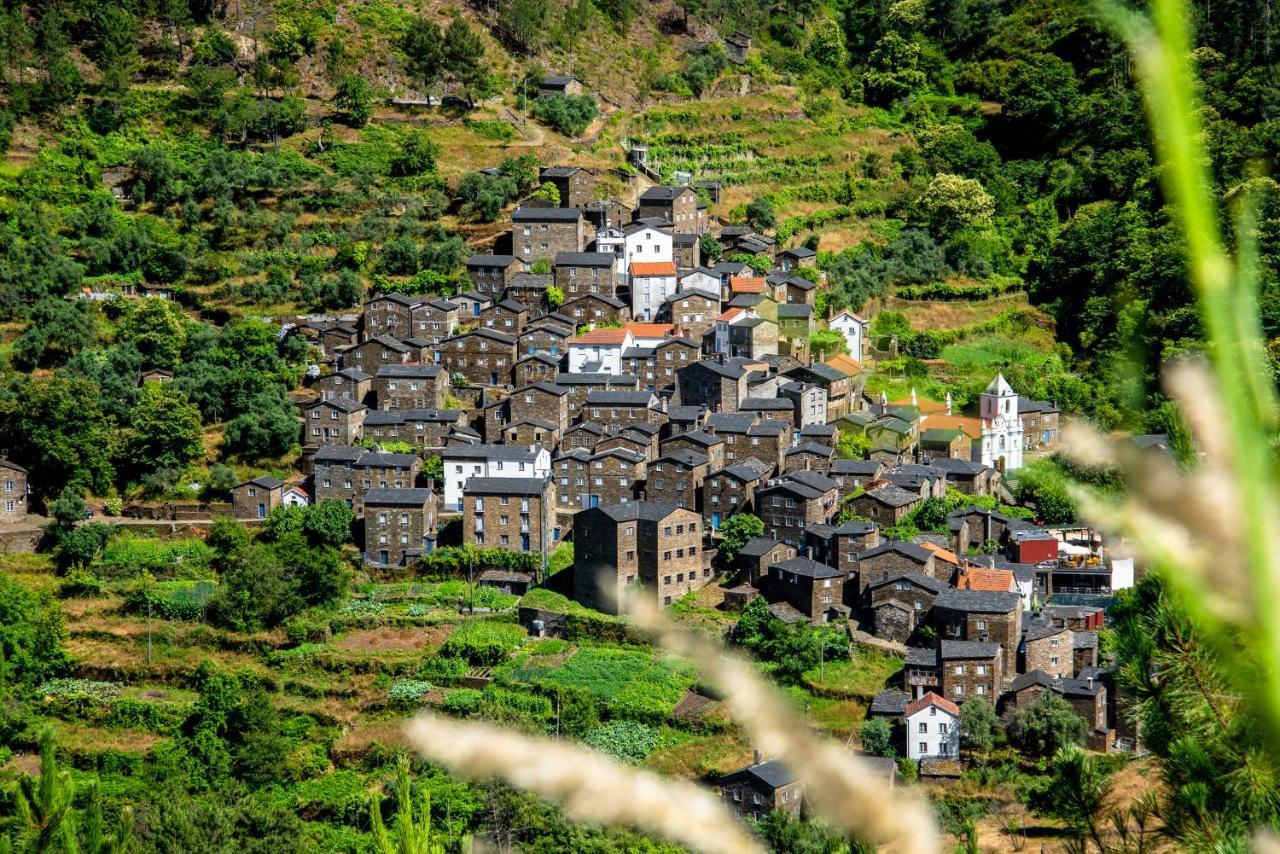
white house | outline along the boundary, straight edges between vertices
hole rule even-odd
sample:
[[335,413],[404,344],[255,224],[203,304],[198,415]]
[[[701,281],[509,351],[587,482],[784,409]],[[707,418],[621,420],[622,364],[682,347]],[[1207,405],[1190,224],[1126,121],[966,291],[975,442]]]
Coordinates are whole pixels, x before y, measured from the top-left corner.
[[632,309],[632,318],[638,321],[648,322],[656,318],[665,301],[676,293],[677,279],[677,270],[674,261],[643,261],[633,260],[630,264],[630,278]]
[[868,322],[848,310],[842,310],[828,321],[828,328],[840,332],[845,338],[849,354],[854,360],[863,361],[863,348],[869,326]]
[[281,502],[285,506],[293,506],[306,507],[311,503],[311,499],[308,493],[299,486],[295,485],[286,488],[283,492]]
[[1023,467],[1023,438],[1024,426],[1019,411],[1018,397],[1001,374],[997,374],[980,397],[979,413],[982,422],[980,456],[979,461],[983,464],[1005,472]]
[[624,328],[632,337],[632,346],[639,348],[656,348],[668,340],[675,331],[675,325],[668,323],[628,323]]
[[463,492],[466,481],[472,477],[545,478],[550,477],[551,461],[549,450],[540,446],[490,445],[462,445],[446,447],[441,453],[445,485],[445,511],[462,511]]
[[698,267],[680,276],[678,283],[678,291],[694,290],[712,295],[717,299],[721,299],[722,285],[720,276],[713,269],[706,267]]
[[728,309],[717,317],[714,331],[713,352],[728,354],[730,350],[730,327],[759,320],[761,316],[753,309],[734,306]]
[[960,744],[960,710],[956,704],[929,691],[922,697],[908,704],[905,713],[908,758],[915,761],[928,757],[958,757]]
[[[631,332],[625,328],[598,328],[568,340],[569,358],[569,373],[581,373],[585,372],[598,373],[622,374],[621,360],[623,351],[637,345]],[[588,370],[587,365],[599,365]]]

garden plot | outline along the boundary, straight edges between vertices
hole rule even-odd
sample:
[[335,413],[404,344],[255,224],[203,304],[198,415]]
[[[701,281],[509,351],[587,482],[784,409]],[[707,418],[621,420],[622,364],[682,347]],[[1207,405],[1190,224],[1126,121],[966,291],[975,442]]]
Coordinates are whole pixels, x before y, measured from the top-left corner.
[[655,719],[668,717],[694,682],[695,670],[687,663],[664,657],[649,649],[630,647],[593,646],[580,648],[559,666],[536,666],[532,660],[524,665],[513,663],[505,674],[514,681],[535,684],[583,689],[610,706],[615,713]]

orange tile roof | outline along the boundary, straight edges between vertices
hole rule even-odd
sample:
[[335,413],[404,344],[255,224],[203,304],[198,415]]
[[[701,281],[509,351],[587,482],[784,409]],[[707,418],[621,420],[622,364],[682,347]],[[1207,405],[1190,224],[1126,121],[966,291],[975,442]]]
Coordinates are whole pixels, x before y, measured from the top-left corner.
[[731,307],[716,318],[717,321],[730,321],[743,313],[743,309],[739,307]]
[[895,405],[915,405],[921,414],[939,414],[946,415],[946,405],[937,401],[917,396],[917,402],[913,404],[909,396],[902,398],[889,401],[889,403]]
[[928,413],[922,425],[922,429],[959,429],[971,438],[976,439],[981,437],[982,424],[981,419],[964,416],[947,415],[944,413]]
[[925,549],[931,552],[937,557],[946,562],[954,565],[959,566],[961,562],[957,555],[948,550],[929,542],[924,542],[919,545]]
[[958,589],[976,590],[992,592],[1009,592],[1016,589],[1014,576],[1011,570],[995,569],[973,566],[968,566],[957,580]]
[[633,336],[639,338],[662,338],[667,337],[674,332],[674,324],[637,322],[626,324],[624,328],[632,333]]
[[738,294],[761,294],[765,291],[766,279],[762,277],[731,277],[729,281],[731,292]]
[[861,373],[861,363],[847,354],[841,353],[826,359],[824,364],[834,369],[850,376],[854,376]]
[[625,343],[629,331],[623,328],[599,328],[570,339],[569,344],[610,344],[619,345]]
[[630,275],[643,277],[650,276],[672,276],[676,275],[676,266],[674,262],[632,262],[629,267]]
[[932,705],[942,709],[953,715],[958,717],[960,713],[959,707],[954,703],[932,692],[927,692],[924,696],[908,704],[905,710],[905,716],[910,716],[923,709]]

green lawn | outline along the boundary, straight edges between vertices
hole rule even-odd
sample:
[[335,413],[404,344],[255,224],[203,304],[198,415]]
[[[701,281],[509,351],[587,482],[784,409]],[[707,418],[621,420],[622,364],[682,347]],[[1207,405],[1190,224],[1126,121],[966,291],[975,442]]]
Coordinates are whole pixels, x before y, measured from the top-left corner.
[[804,674],[804,684],[813,694],[838,699],[859,699],[869,701],[885,687],[890,678],[902,670],[903,662],[901,658],[870,647],[856,647],[850,660],[825,664]]

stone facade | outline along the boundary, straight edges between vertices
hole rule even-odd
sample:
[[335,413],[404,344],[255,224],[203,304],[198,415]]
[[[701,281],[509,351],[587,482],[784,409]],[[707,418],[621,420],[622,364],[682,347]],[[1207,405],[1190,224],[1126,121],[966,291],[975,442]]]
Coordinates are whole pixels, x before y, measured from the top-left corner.
[[284,482],[269,476],[263,476],[240,484],[231,490],[233,511],[236,519],[263,519],[282,503]]
[[1000,645],[995,643],[942,640],[940,644],[940,670],[942,694],[957,704],[976,697],[984,697],[994,708],[1003,690],[1005,675],[1013,671],[1006,671]]
[[481,327],[493,330],[507,336],[516,337],[522,333],[528,323],[530,311],[528,306],[524,303],[510,299],[506,299],[487,308],[482,311],[479,318]]
[[862,591],[888,577],[905,573],[916,572],[933,577],[934,558],[931,553],[911,543],[890,540],[883,542],[877,546],[864,550],[858,557],[859,586]]
[[670,322],[676,325],[692,340],[701,342],[706,334],[714,330],[717,316],[721,313],[719,296],[696,290],[685,290],[677,293],[666,301],[662,315]]
[[648,465],[645,496],[648,501],[701,511],[703,483],[708,472],[709,461],[705,455],[688,450],[670,452]]
[[364,438],[385,442],[404,442],[424,451],[440,449],[446,445],[445,438],[456,427],[465,425],[462,410],[430,409],[403,409],[367,413],[363,427]]
[[6,459],[0,459],[0,523],[15,523],[25,521],[28,511],[28,473],[25,468]]
[[763,520],[767,535],[797,546],[803,543],[805,529],[811,525],[828,522],[837,507],[836,484],[823,476],[809,472],[799,472],[771,481],[757,490],[757,515]]
[[422,488],[402,489],[379,489],[368,490],[364,496],[365,518],[365,559],[367,563],[385,566],[407,566],[434,546],[436,535],[436,495],[431,490]]
[[797,557],[769,566],[767,597],[772,601],[786,601],[810,619],[811,624],[820,625],[835,615],[843,602],[844,573],[835,568],[805,558]]
[[522,356],[538,353],[549,355],[558,365],[559,358],[568,352],[568,342],[571,335],[557,326],[548,325],[537,328],[526,328],[518,337],[517,345],[518,353]]
[[356,368],[349,368],[326,375],[317,380],[314,387],[323,400],[339,397],[345,397],[364,404],[373,389],[373,377]]
[[623,449],[610,449],[595,453],[581,448],[561,456],[553,462],[553,470],[556,480],[558,509],[575,511],[597,506],[607,506],[635,501],[637,489],[646,476],[646,461],[642,455]]
[[705,233],[709,226],[706,210],[695,191],[689,187],[655,186],[641,194],[635,216],[635,220],[648,219],[658,219],[668,224],[674,233],[700,234]]
[[598,324],[625,323],[630,317],[630,307],[622,300],[603,294],[588,294],[574,298],[569,298],[560,310],[581,325]]
[[1054,678],[1069,678],[1075,676],[1074,633],[1070,629],[1063,627],[1031,625],[1026,634],[1021,671],[1026,672],[1039,669]]
[[474,386],[496,386],[510,383],[516,356],[516,338],[486,329],[478,329],[441,342],[438,352],[440,364],[450,375],[459,374]]
[[560,253],[555,257],[554,272],[554,283],[564,294],[566,303],[588,294],[600,295],[612,298],[616,296],[617,288],[616,259],[613,253]]
[[539,183],[551,183],[557,188],[561,205],[565,207],[583,207],[595,201],[595,175],[590,170],[575,166],[554,166],[540,169]]
[[481,548],[494,547],[525,552],[549,551],[554,548],[554,519],[555,487],[552,478],[493,478],[470,478],[464,487],[462,532],[464,542]]
[[[879,619],[879,607],[892,602],[912,614],[912,627],[922,624],[936,597],[946,587],[932,578],[917,572],[910,572],[885,578],[869,586],[867,591],[867,595],[870,606]],[[910,633],[893,639],[905,642]]]
[[554,382],[560,370],[560,360],[545,353],[540,352],[524,356],[515,363],[513,374],[513,381],[516,388],[539,382]]
[[662,413],[656,397],[649,391],[593,391],[588,394],[585,402],[583,416],[593,422],[601,424],[610,430],[620,430],[635,423],[660,425],[662,421]]
[[466,271],[476,292],[485,296],[495,302],[501,298],[515,274],[525,269],[525,264],[513,255],[474,255],[466,263]]
[[385,335],[378,335],[352,347],[344,352],[341,359],[343,368],[355,368],[374,376],[379,366],[387,364],[406,364],[417,360],[417,354],[412,345]]
[[720,778],[719,784],[721,801],[737,818],[761,820],[776,810],[784,811],[794,820],[800,819],[803,800],[803,789],[801,784],[782,763],[776,760],[761,763],[757,757],[756,764]]
[[574,583],[575,599],[584,605],[609,613],[617,614],[627,587],[639,582],[659,605],[668,605],[687,593],[711,582],[711,569],[703,562],[701,518],[693,511],[645,502],[634,501],[629,503],[593,508],[579,512],[574,518],[575,546]]
[[439,365],[420,364],[416,365],[381,365],[371,382],[378,408],[382,410],[423,409],[442,409],[449,389],[449,375]]
[[368,408],[348,398],[336,398],[332,400],[315,402],[303,408],[304,420],[303,444],[312,446],[331,445],[350,445],[363,436],[363,424]]
[[1021,625],[1021,599],[1018,593],[1000,593],[981,591],[948,589],[936,599],[929,618],[941,638],[971,641],[988,641],[1001,644],[1004,672],[1011,674],[1017,672],[1018,647],[1022,638]]
[[740,513],[754,511],[756,490],[770,473],[753,461],[719,469],[708,474],[704,482],[703,515],[709,525],[716,530],[725,521]]
[[550,208],[518,207],[512,214],[513,229],[512,242],[516,256],[529,265],[540,258],[551,262],[558,252],[581,252],[585,244],[585,227],[581,211],[576,208]]

